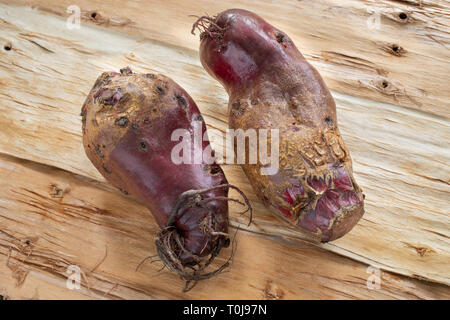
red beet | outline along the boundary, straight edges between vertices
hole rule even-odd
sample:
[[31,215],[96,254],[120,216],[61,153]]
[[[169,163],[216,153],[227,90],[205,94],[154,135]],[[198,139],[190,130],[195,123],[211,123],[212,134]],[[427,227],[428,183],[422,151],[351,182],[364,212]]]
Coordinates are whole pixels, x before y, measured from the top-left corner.
[[180,142],[170,139],[175,129],[186,129],[192,134],[195,128],[201,128],[202,137],[207,137],[202,143],[202,151],[209,146],[205,124],[197,106],[190,96],[172,80],[162,75],[132,73],[128,67],[120,72],[105,72],[97,80],[82,108],[83,138],[85,150],[90,160],[106,179],[126,194],[132,194],[145,204],[151,211],[162,230],[156,238],[157,252],[163,263],[172,270],[177,272],[188,281],[207,278],[221,271],[228,263],[213,272],[204,271],[221,249],[229,245],[228,226],[228,189],[236,187],[229,185],[220,166],[215,163],[209,164],[203,161],[197,164],[175,164],[171,157],[172,149]]
[[222,83],[229,95],[229,126],[233,129],[279,129],[279,171],[273,175],[261,175],[262,164],[243,164],[243,169],[257,194],[276,216],[288,221],[322,241],[329,241],[341,237],[353,227],[364,213],[363,195],[353,176],[350,156],[337,127],[336,108],[333,98],[318,72],[307,62],[289,37],[252,12],[238,9],[229,9],[213,17],[204,16],[199,18],[192,28],[201,30],[200,59],[207,72]]

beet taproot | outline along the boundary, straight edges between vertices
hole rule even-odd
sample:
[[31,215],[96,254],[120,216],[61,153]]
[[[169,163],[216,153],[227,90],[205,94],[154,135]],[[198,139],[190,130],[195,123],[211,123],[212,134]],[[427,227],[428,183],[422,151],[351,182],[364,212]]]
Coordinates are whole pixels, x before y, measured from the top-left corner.
[[223,85],[229,96],[229,127],[233,129],[279,129],[279,171],[273,175],[261,175],[261,163],[253,164],[245,163],[242,167],[258,196],[275,215],[299,227],[314,238],[323,242],[334,240],[344,235],[357,223],[364,213],[364,195],[353,177],[351,157],[338,129],[335,103],[328,89],[317,70],[308,63],[289,37],[252,12],[239,9],[229,9],[213,17],[202,16],[194,23],[192,31],[200,29],[200,59],[205,70]]
[[[213,271],[204,271],[223,247],[228,247],[230,240],[228,233],[228,201],[242,202],[228,197],[229,188],[238,189],[229,184],[220,166],[216,162],[206,163],[203,159],[198,163],[175,163],[171,156],[172,150],[180,141],[172,141],[172,133],[178,129],[184,129],[191,133],[197,128],[201,128],[201,135],[205,139],[200,143],[203,151],[209,146],[205,124],[197,106],[191,97],[178,85],[172,80],[162,75],[133,73],[128,67],[119,72],[105,72],[98,78],[86,99],[81,111],[82,119],[83,143],[87,156],[98,170],[111,184],[127,194],[133,195],[145,204],[154,216],[161,229],[156,238],[157,253],[164,265],[180,274],[187,282],[185,290],[192,287],[188,284],[213,276],[228,266],[228,261]],[[244,195],[238,190],[244,198],[248,202]]]

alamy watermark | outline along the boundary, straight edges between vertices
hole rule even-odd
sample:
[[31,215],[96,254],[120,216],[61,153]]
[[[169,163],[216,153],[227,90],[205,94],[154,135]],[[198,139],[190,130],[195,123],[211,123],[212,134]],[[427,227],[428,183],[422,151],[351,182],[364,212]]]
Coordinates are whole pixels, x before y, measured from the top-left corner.
[[367,24],[368,29],[373,30],[380,30],[381,28],[381,15],[379,12],[375,12],[368,10],[368,12],[370,15],[366,22]]
[[[208,129],[208,133],[202,134],[202,127],[199,125],[192,130],[182,129],[177,129],[172,132],[171,141],[180,141],[171,149],[171,160],[176,164],[211,164],[215,163],[222,164],[259,164],[261,175],[273,175],[277,173],[279,168],[279,129],[248,129],[244,131],[243,129],[226,129],[225,137],[221,131],[213,129]],[[222,150],[212,150],[211,144],[207,145],[203,150],[203,142],[208,141],[214,142],[218,140],[222,140]],[[208,135],[214,137],[208,140]]]
[[80,287],[81,281],[81,270],[78,266],[74,265],[71,265],[67,267],[66,273],[68,276],[66,282],[66,287],[70,290],[79,290],[81,286]]
[[369,275],[370,274],[367,280],[366,285],[369,290],[379,290],[381,287],[381,272],[380,268],[372,266],[369,266],[366,271]]
[[67,7],[66,12],[71,15],[67,18],[66,23],[66,25],[69,30],[80,29],[81,27],[81,10],[79,6],[75,5],[71,5]]

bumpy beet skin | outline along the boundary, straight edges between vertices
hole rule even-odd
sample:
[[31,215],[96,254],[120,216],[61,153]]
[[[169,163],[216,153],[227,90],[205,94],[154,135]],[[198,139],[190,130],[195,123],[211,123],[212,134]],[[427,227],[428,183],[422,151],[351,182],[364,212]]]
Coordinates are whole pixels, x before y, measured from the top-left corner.
[[261,164],[244,164],[243,168],[258,195],[275,214],[325,242],[341,237],[355,225],[364,213],[363,203],[364,197],[353,177],[350,155],[340,135],[337,124],[335,103],[320,75],[305,59],[287,35],[269,24],[260,17],[246,10],[229,9],[213,17],[202,17],[194,24],[193,33],[196,28],[201,30],[200,58],[205,69],[224,86],[229,95],[229,126],[234,129],[280,129],[280,164],[278,174],[265,176],[260,173]]
[[[151,211],[162,230],[157,239],[158,252],[163,262],[189,280],[197,280],[198,274],[186,273],[183,267],[197,265],[203,256],[216,255],[221,247],[228,246],[228,205],[226,199],[228,192],[227,181],[221,168],[216,164],[175,164],[171,158],[171,150],[180,141],[171,141],[172,132],[176,129],[186,129],[193,133],[194,129],[200,127],[203,138],[206,128],[197,106],[188,94],[172,80],[162,75],[144,74],[134,74],[127,68],[118,73],[114,72],[103,73],[98,79],[88,96],[82,110],[83,130],[83,142],[88,157],[105,178],[124,193],[133,195],[143,202]],[[193,194],[183,199],[179,198],[182,194],[193,189]],[[168,221],[177,204],[180,205],[172,221]],[[209,141],[203,141],[203,150],[209,145]],[[202,193],[197,190],[212,189]]]

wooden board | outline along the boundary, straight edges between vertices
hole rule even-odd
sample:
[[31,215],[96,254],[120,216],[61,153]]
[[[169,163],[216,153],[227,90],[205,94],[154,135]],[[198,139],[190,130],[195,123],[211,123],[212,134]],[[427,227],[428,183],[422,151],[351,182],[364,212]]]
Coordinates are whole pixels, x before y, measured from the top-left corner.
[[[372,290],[367,289],[367,266],[316,247],[275,237],[260,236],[241,231],[237,235],[238,246],[231,268],[214,279],[201,282],[192,290],[185,294],[181,292],[184,283],[177,275],[167,271],[159,271],[160,263],[145,264],[135,273],[136,266],[146,257],[155,254],[154,236],[158,230],[156,223],[145,207],[109,187],[90,179],[54,168],[6,156],[0,156],[0,288],[0,294],[13,298],[128,299],[207,299],[213,297],[217,299],[362,299],[436,299],[449,297],[448,287],[411,279],[381,271],[381,288]],[[72,265],[78,266],[83,272],[81,290],[70,290],[66,289],[67,268]],[[218,259],[223,262],[230,251],[222,253]]]
[[[14,287],[14,278],[2,275],[5,285],[4,294],[13,298],[32,297],[36,290],[41,291],[40,297],[58,297],[47,292],[54,287],[64,297],[64,268],[70,263],[80,264],[87,273],[103,257],[105,244],[109,247],[108,254],[127,262],[123,265],[104,262],[110,271],[97,275],[87,274],[88,283],[97,290],[67,293],[67,297],[148,298],[236,298],[234,287],[243,288],[241,298],[269,298],[262,293],[269,282],[270,292],[280,287],[284,298],[449,298],[449,253],[450,153],[449,149],[450,123],[446,115],[449,92],[440,89],[439,103],[427,97],[425,109],[377,95],[367,94],[352,86],[333,85],[333,80],[346,73],[323,61],[316,66],[337,74],[328,77],[338,106],[339,126],[353,157],[356,177],[366,194],[366,213],[362,221],[345,237],[329,244],[305,244],[301,234],[273,218],[256,198],[240,168],[236,166],[224,166],[228,179],[248,193],[255,210],[255,223],[238,237],[239,251],[231,273],[222,275],[217,282],[209,281],[189,295],[180,294],[181,281],[169,273],[161,273],[161,283],[149,279],[149,274],[134,274],[135,265],[152,250],[156,226],[144,208],[131,199],[119,196],[108,186],[86,157],[81,142],[80,108],[87,93],[98,75],[104,70],[116,70],[127,65],[137,72],[158,72],[168,75],[184,87],[198,103],[209,128],[225,130],[227,97],[223,89],[203,71],[194,48],[181,40],[181,34],[165,28],[165,37],[152,36],[154,19],[143,19],[141,10],[125,8],[146,27],[120,28],[111,23],[100,26],[83,23],[81,30],[68,30],[63,15],[64,2],[52,3],[43,1],[43,12],[24,6],[0,4],[0,43],[8,43],[13,49],[0,51],[0,111],[0,152],[17,157],[5,157],[3,168],[16,167],[15,162],[27,169],[13,177],[5,170],[2,180],[7,190],[20,186],[39,194],[3,195],[9,198],[7,205],[1,204],[2,219],[0,223],[2,246],[0,266],[6,266],[9,245],[22,262],[12,259],[30,276],[19,289]],[[54,176],[64,173],[52,167],[68,170],[60,184],[71,185],[85,177],[93,180],[84,181],[89,191],[78,193],[74,202],[83,205],[75,210],[39,196],[47,195]],[[45,250],[45,258],[61,267],[57,272],[50,271],[42,261],[35,264],[26,262],[17,243],[30,236],[41,239],[55,237],[64,242],[63,248],[74,246],[71,252],[57,250],[45,240],[39,240],[39,250]],[[449,66],[442,62],[448,51],[425,43],[434,49],[428,52],[439,71],[426,81],[420,77],[432,89],[445,84]],[[365,287],[367,265],[380,267],[391,281],[383,279],[382,290],[370,291]],[[151,7],[160,12],[176,11],[170,18],[171,24],[186,23],[184,7],[177,8],[169,1],[164,5],[155,1]],[[83,238],[65,226],[83,218]],[[261,252],[257,266],[245,260],[243,252]],[[282,271],[274,263],[282,257],[290,261]],[[132,222],[111,227],[109,218]],[[123,290],[113,296],[109,290],[116,282]],[[113,193],[116,198],[115,205],[124,210],[117,210],[108,202]],[[232,212],[232,226],[244,221]],[[42,225],[22,222],[35,220],[37,209]],[[293,4],[289,1],[278,4],[283,11]],[[328,271],[320,283],[317,269]],[[44,230],[47,223],[55,224],[45,237]],[[90,253],[80,255],[80,249],[92,246]],[[50,167],[24,162],[20,158],[38,162]],[[445,284],[441,285],[414,280],[410,277]],[[33,201],[38,201],[36,210],[28,208]],[[350,274],[359,269],[356,283]],[[301,273],[309,275],[291,284]],[[426,6],[440,8],[436,1]],[[69,259],[60,251],[75,256]],[[280,274],[285,281],[279,285]]]
[[[198,50],[198,37],[190,34],[192,24],[196,18],[189,15],[216,14],[226,9],[236,7],[254,11],[291,36],[307,59],[318,69],[331,89],[379,101],[392,103],[414,109],[449,117],[448,82],[450,51],[450,6],[447,0],[286,0],[282,1],[264,0],[235,0],[213,1],[209,0],[183,1],[176,0],[128,1],[79,0],[75,3],[81,9],[83,25],[97,25],[112,30],[193,50]],[[7,3],[28,4],[43,11],[68,18],[67,7],[74,4],[72,0],[8,0]]]

